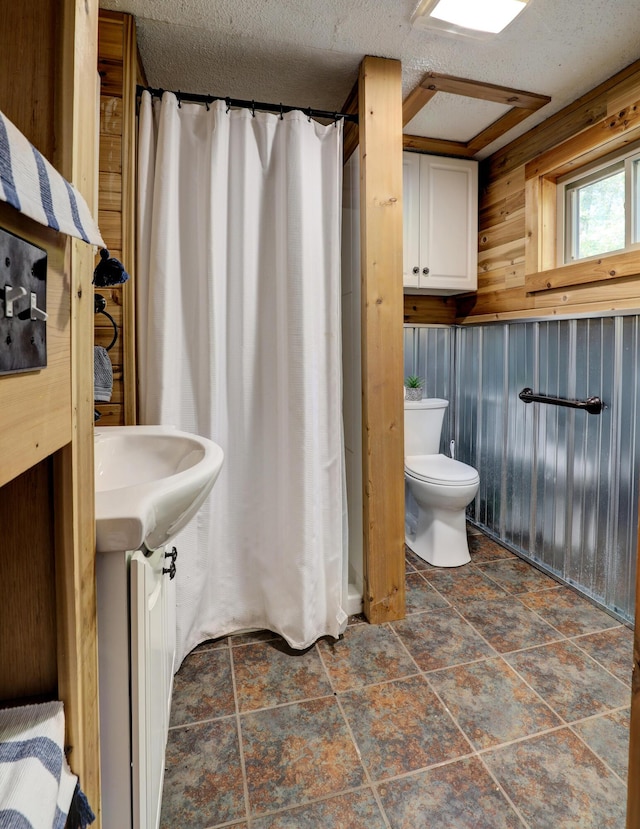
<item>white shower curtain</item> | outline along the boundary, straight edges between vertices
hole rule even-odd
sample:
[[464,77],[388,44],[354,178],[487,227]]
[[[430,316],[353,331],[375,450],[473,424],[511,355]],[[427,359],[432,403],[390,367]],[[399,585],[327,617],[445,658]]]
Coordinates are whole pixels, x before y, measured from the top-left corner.
[[178,540],[178,664],[199,641],[240,630],[262,627],[281,634],[293,648],[304,648],[323,635],[338,636],[347,620],[342,607],[343,558],[346,554],[346,510],[342,424],[340,296],[340,209],[342,162],[341,125],[322,126],[299,111],[280,115],[228,109],[222,101],[207,107],[179,102],[171,92],[154,102],[146,91],[141,100],[139,138],[138,356],[141,423],[170,425],[214,439],[225,451],[224,467],[206,504]]

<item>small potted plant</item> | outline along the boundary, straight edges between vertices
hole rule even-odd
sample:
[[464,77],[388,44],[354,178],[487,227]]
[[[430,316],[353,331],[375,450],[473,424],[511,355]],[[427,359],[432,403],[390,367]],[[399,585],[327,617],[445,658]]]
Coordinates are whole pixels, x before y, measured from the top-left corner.
[[417,376],[412,376],[405,377],[405,399],[414,401],[421,400],[423,396],[423,379]]

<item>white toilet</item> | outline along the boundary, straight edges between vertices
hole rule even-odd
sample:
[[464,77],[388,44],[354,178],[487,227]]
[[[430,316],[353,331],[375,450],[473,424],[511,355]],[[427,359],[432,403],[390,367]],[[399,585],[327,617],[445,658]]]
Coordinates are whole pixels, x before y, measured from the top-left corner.
[[404,412],[405,481],[410,494],[406,507],[406,544],[420,558],[437,567],[455,567],[468,563],[470,559],[467,541],[465,513],[466,508],[476,495],[479,485],[479,474],[474,468],[439,453],[442,424],[448,401],[436,398],[426,398],[419,401],[404,401]]

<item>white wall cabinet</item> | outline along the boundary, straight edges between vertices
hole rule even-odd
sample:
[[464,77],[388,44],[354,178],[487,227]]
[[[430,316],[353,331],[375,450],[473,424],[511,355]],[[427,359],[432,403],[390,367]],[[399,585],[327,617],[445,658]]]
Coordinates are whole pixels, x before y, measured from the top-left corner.
[[158,549],[146,557],[142,552],[97,554],[98,629],[102,797],[102,829],[155,829],[159,826],[166,743],[168,734],[176,642],[175,627],[175,584],[170,575],[175,563],[172,548]]
[[403,283],[406,293],[414,292],[445,295],[477,290],[478,165],[476,161],[403,152],[403,205],[404,227]]

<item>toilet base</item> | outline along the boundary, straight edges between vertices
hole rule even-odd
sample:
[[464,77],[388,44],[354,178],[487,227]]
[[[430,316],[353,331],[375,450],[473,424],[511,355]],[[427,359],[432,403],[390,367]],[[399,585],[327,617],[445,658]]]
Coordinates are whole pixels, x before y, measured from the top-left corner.
[[427,508],[421,507],[419,511],[415,534],[407,533],[405,539],[407,546],[419,557],[428,563],[436,567],[457,567],[471,562],[467,540],[465,510],[450,510],[439,508]]

